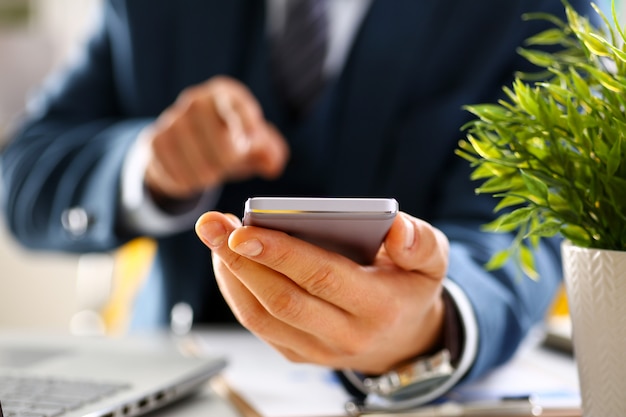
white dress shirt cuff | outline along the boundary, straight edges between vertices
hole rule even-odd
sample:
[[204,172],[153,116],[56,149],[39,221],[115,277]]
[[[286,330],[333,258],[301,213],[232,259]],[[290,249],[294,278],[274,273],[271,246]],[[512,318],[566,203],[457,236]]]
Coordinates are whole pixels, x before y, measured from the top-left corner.
[[157,237],[172,234],[190,229],[202,213],[215,206],[222,189],[213,189],[205,191],[184,210],[174,213],[165,211],[156,204],[144,184],[144,174],[148,164],[149,150],[147,141],[141,133],[137,140],[128,153],[123,166],[120,185],[121,191],[120,207],[122,219],[125,225],[136,233]]

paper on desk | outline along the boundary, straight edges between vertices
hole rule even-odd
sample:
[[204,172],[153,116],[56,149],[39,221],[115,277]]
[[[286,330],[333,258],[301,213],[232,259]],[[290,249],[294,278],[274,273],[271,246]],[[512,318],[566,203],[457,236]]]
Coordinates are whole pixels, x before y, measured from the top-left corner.
[[345,416],[344,404],[350,398],[332,372],[327,368],[311,365],[291,363],[269,346],[252,335],[244,331],[227,329],[199,333],[198,341],[206,353],[226,355],[229,363],[223,374],[233,389],[264,417],[274,417]]
[[544,348],[540,345],[543,338],[541,331],[531,333],[525,342],[510,362],[501,367],[496,369],[483,378],[453,391],[450,397],[462,400],[524,397],[529,395],[535,399],[535,403],[547,408],[572,407],[581,407],[580,395],[577,370],[572,356]]
[[[226,354],[230,363],[223,374],[233,388],[261,414],[265,417],[345,416],[344,403],[350,398],[332,372],[326,368],[289,362],[273,349],[246,331],[228,329],[199,333],[199,341],[203,350],[210,354]],[[536,339],[530,338],[528,342],[509,363],[480,380],[456,390],[453,395],[464,400],[539,395],[541,405],[548,407],[579,405],[578,380],[575,365],[571,357],[537,348]]]

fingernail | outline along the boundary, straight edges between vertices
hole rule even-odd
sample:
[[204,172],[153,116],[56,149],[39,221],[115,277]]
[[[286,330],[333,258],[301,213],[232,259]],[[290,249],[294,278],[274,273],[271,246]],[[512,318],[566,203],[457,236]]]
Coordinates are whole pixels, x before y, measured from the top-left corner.
[[405,225],[405,248],[409,249],[413,247],[415,240],[415,227],[411,221],[405,217],[403,217],[403,218]]
[[238,253],[245,256],[256,256],[261,254],[264,248],[261,242],[257,239],[252,239],[247,241],[243,242],[236,246],[233,250]]
[[202,236],[210,245],[215,247],[219,246],[226,240],[227,236],[227,232],[225,228],[222,223],[215,221],[210,221],[203,224],[199,227],[199,231]]

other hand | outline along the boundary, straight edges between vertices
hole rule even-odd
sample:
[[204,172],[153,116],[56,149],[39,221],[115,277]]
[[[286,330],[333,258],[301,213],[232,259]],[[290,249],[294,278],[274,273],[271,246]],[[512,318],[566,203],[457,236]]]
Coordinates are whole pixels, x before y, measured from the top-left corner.
[[212,251],[214,269],[219,287],[238,320],[248,329],[271,345],[292,361],[314,363],[338,369],[346,368],[368,373],[382,373],[418,355],[430,352],[441,344],[444,310],[441,296],[443,279],[447,271],[449,244],[442,232],[423,221],[401,212],[394,221],[373,265],[361,266],[342,256],[310,244],[281,232],[257,227],[242,227],[236,216],[208,211],[196,223],[196,233]]
[[184,90],[173,104],[162,113],[153,124],[147,127],[142,133],[149,145],[150,156],[145,175],[145,183],[151,191],[159,196],[182,199],[191,197],[205,189],[219,186],[227,181],[241,180],[257,175],[268,178],[274,178],[282,172],[288,158],[288,146],[280,133],[264,119],[259,103],[244,85],[231,78],[220,76]]

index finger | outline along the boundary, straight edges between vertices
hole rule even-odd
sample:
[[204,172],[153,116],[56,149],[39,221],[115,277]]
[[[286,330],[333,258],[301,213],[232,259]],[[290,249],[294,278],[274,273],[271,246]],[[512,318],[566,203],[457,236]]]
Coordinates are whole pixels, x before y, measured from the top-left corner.
[[[207,212],[200,217],[196,226],[199,237],[211,248],[214,258],[218,257],[220,262],[255,298],[264,309],[280,321],[302,330],[316,334],[329,323],[333,323],[332,328],[345,326],[345,321],[348,316],[341,308],[321,298],[312,295],[286,275],[257,261],[254,254],[264,250],[255,238],[241,243],[240,252],[245,252],[249,256],[243,256],[230,249],[231,237],[242,228],[234,228],[232,222],[225,220],[223,213]],[[293,240],[297,240],[277,231],[253,227],[244,227],[243,229],[256,229],[257,235],[268,235],[262,241],[266,242],[279,234]],[[222,279],[222,288],[231,288],[240,284],[223,281],[224,277],[216,276],[219,283]],[[230,298],[237,296],[238,300],[242,300],[240,291],[235,291]]]
[[363,288],[363,284],[355,285],[357,276],[363,271],[357,271],[363,267],[342,256],[281,232],[255,227],[244,227],[236,230],[231,234],[228,243],[231,250],[268,267],[288,277],[306,292],[350,312],[351,300],[359,297],[359,288]]
[[229,133],[239,153],[247,152],[250,147],[250,138],[246,135],[241,116],[234,110],[231,99],[227,94],[221,93],[216,93],[213,97],[214,106],[217,114],[222,122],[224,122]]
[[219,77],[212,80],[215,84],[214,104],[218,114],[228,127],[228,128],[241,129],[244,134],[249,137],[253,136],[254,132],[260,125],[264,124],[264,118],[262,109],[260,104],[250,90],[244,85],[236,80],[225,77]]

